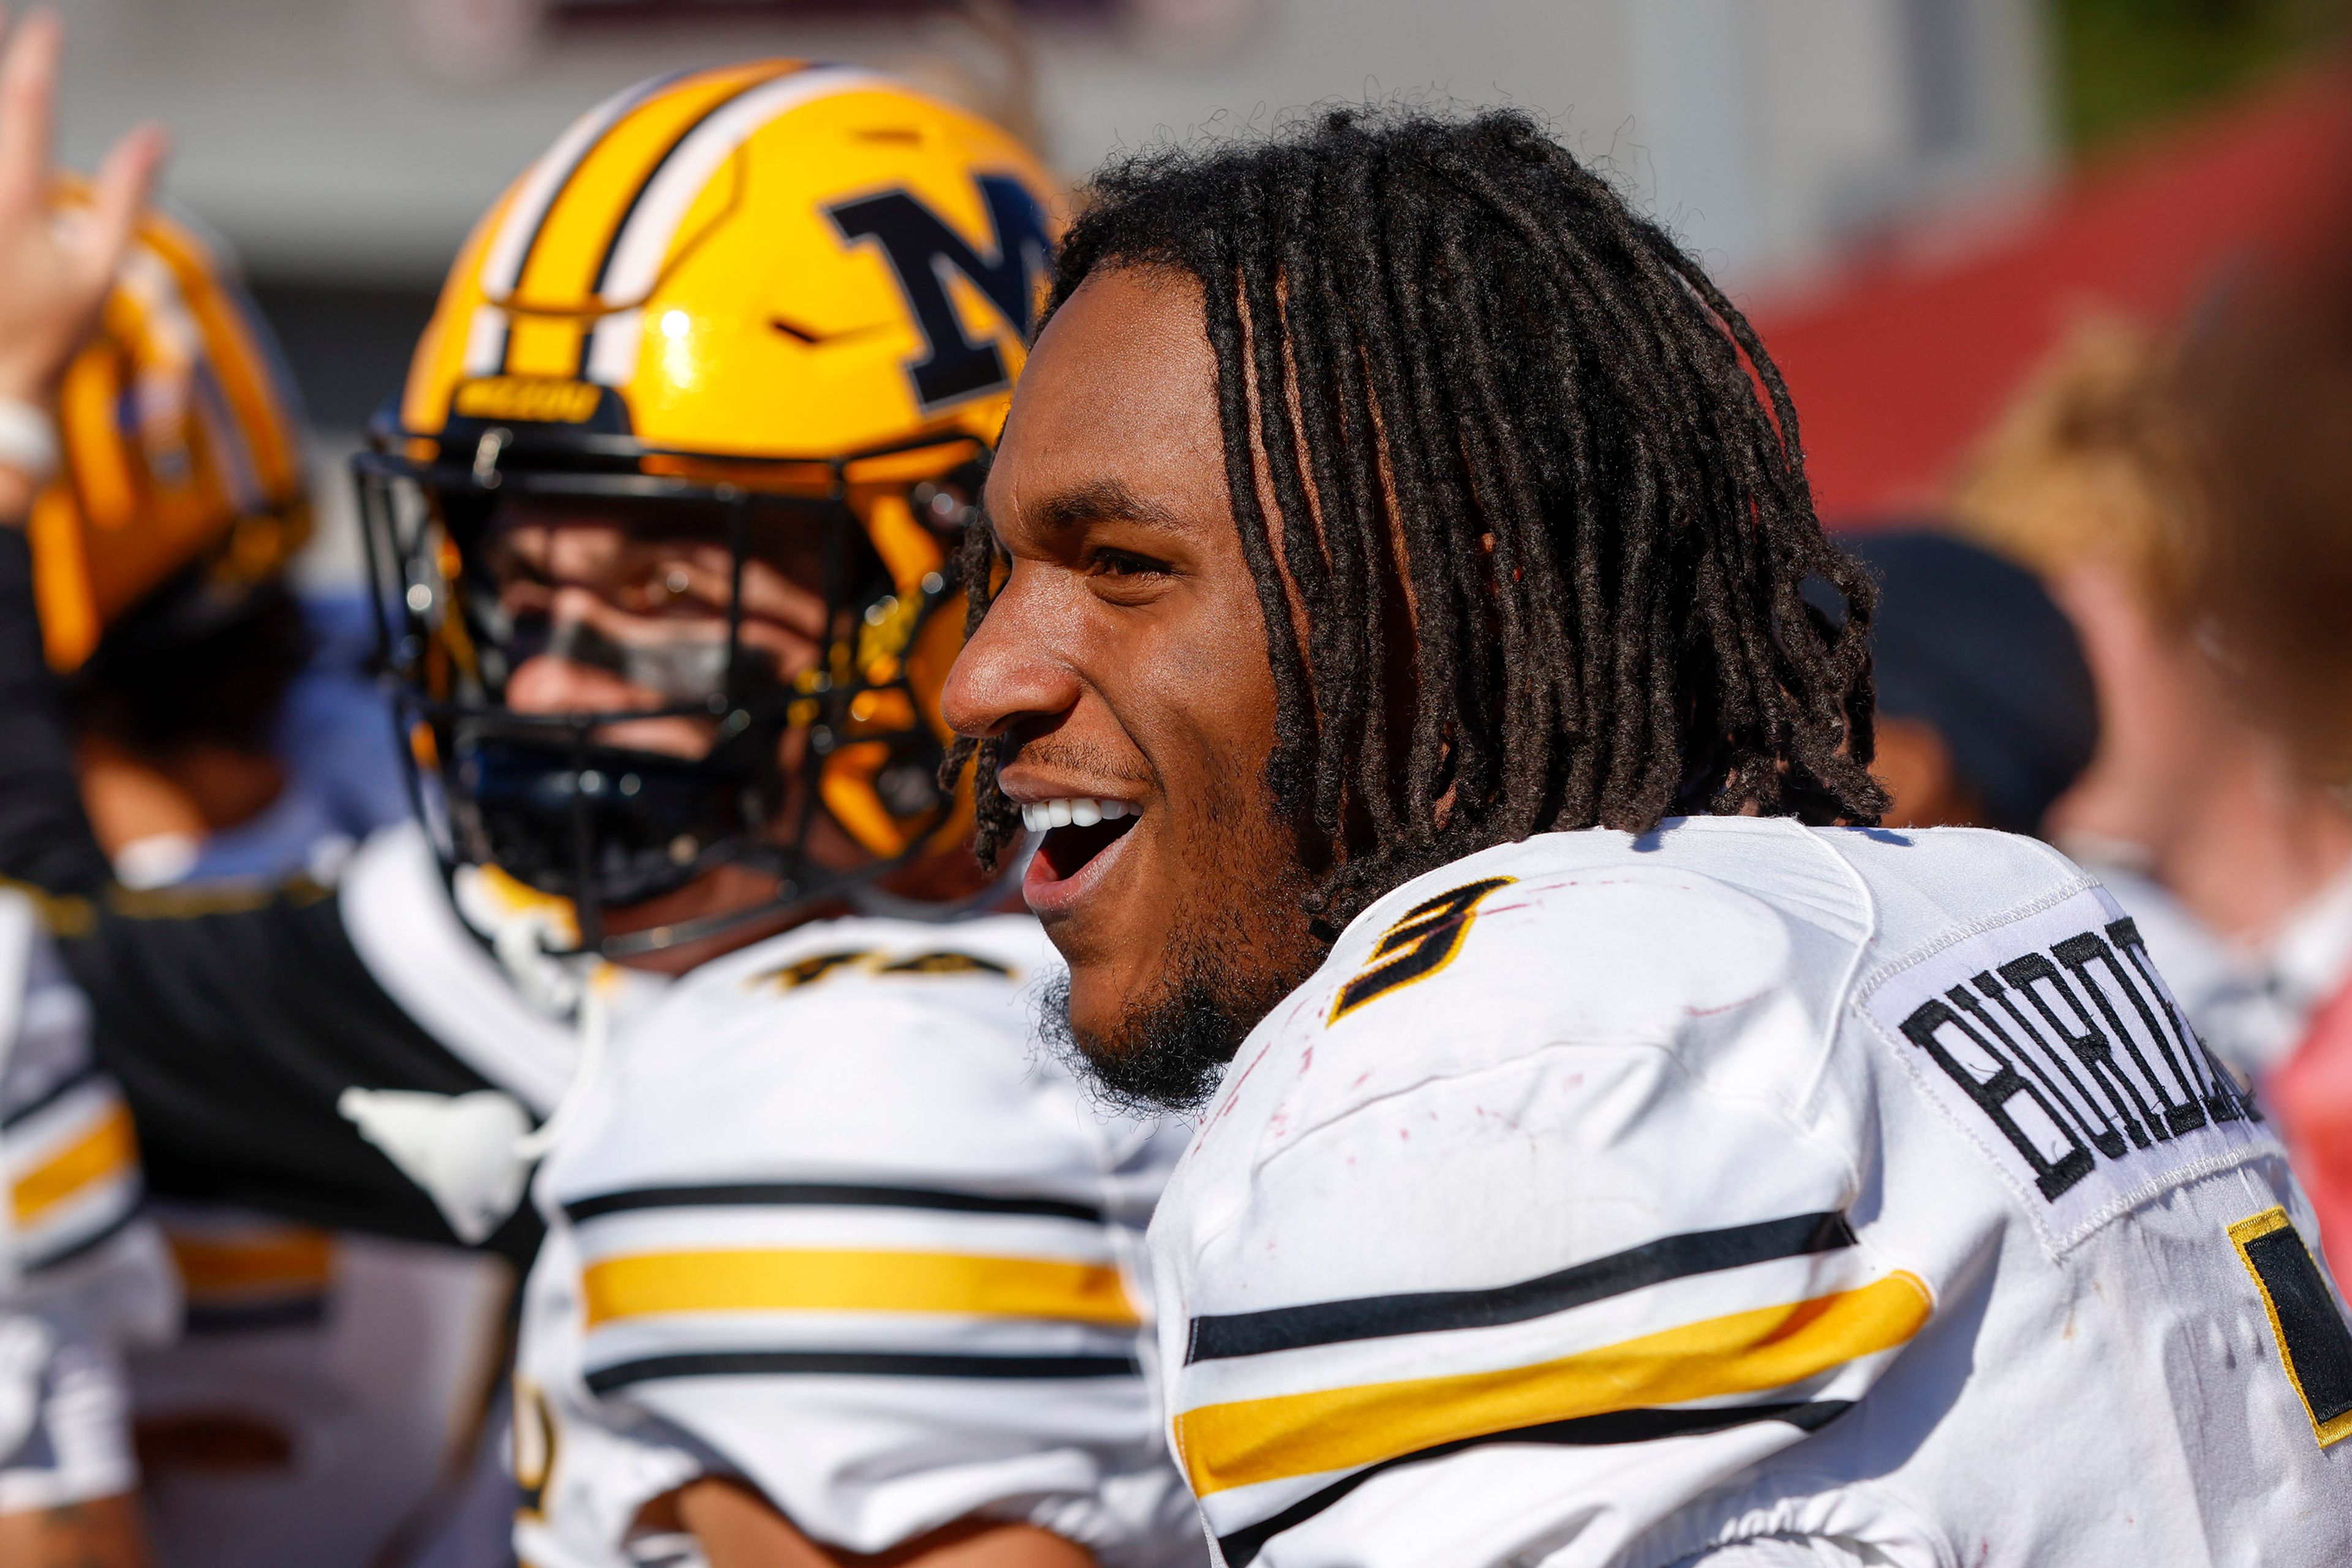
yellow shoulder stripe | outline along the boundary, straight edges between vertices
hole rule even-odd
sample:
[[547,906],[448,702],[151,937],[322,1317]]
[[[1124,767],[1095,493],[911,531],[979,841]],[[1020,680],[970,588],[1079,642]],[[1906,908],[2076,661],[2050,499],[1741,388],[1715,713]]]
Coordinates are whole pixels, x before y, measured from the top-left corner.
[[588,1326],[646,1314],[697,1311],[807,1310],[940,1312],[1064,1320],[1130,1327],[1140,1323],[1118,1270],[1109,1266],[958,1254],[803,1249],[730,1249],[630,1256],[600,1261],[584,1269],[583,1283]]
[[130,1113],[119,1100],[109,1105],[100,1120],[87,1131],[14,1182],[11,1194],[14,1215],[19,1224],[31,1223],[50,1208],[72,1197],[92,1184],[131,1169],[136,1160],[136,1147]]
[[1857,1289],[1706,1320],[1553,1361],[1490,1372],[1384,1383],[1200,1406],[1175,1418],[1176,1441],[1196,1496],[1276,1479],[1349,1468],[1400,1458],[1438,1445],[1539,1424],[1779,1388],[1860,1357],[1904,1344],[1928,1321],[1932,1300],[1923,1281],[1900,1271]]

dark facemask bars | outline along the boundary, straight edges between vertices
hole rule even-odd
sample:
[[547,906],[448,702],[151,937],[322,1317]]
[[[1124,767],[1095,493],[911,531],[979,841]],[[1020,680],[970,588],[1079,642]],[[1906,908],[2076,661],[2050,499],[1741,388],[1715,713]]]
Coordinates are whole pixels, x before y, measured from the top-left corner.
[[[855,906],[878,883],[922,855],[954,804],[938,796],[908,823],[907,849],[845,871],[823,866],[809,853],[823,805],[822,772],[848,731],[852,704],[867,692],[898,692],[914,722],[880,737],[867,724],[856,739],[885,739],[927,778],[940,753],[903,663],[890,680],[871,681],[853,646],[871,605],[870,550],[847,498],[847,466],[887,452],[793,466],[830,475],[822,496],[776,496],[738,485],[646,473],[639,463],[651,453],[624,437],[575,437],[567,446],[616,448],[566,455],[589,464],[539,467],[504,426],[483,430],[467,462],[422,462],[402,456],[403,437],[379,426],[375,447],[352,459],[383,670],[406,741],[401,750],[412,802],[446,866],[486,862],[574,904],[583,948],[613,958],[646,954],[789,918],[816,906]],[[722,689],[708,698],[625,710],[520,714],[504,704],[509,627],[480,601],[494,591],[478,558],[492,501],[508,494],[592,504],[665,502],[709,507],[721,518],[730,561]],[[742,644],[743,574],[759,526],[798,518],[821,530],[826,638],[816,668],[791,682],[777,680]],[[775,892],[741,908],[623,933],[610,931],[609,910],[647,901],[732,862],[775,878]],[[716,724],[711,750],[694,760],[608,744],[597,737],[618,723],[679,717]],[[957,589],[944,570],[927,579],[899,648],[906,649]],[[962,912],[970,899],[937,911]]]

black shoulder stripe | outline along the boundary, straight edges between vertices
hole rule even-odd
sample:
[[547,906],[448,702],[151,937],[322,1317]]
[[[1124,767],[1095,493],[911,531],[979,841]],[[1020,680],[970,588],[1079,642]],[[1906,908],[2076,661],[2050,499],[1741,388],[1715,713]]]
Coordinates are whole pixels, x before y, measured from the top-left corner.
[[93,1062],[85,1064],[58,1079],[32,1099],[0,1114],[0,1130],[16,1127],[100,1077],[100,1071],[98,1066]]
[[645,1209],[713,1206],[822,1206],[896,1208],[1060,1218],[1099,1224],[1106,1218],[1100,1207],[1066,1199],[1031,1195],[996,1195],[909,1187],[800,1183],[688,1185],[631,1189],[596,1194],[563,1204],[564,1212],[575,1225],[617,1212]]
[[1479,1445],[1526,1443],[1567,1446],[1605,1446],[1710,1432],[1768,1420],[1781,1420],[1809,1432],[1823,1426],[1851,1407],[1853,1401],[1813,1402],[1692,1409],[1635,1409],[1517,1428],[1447,1443],[1371,1465],[1315,1492],[1263,1521],[1218,1538],[1219,1553],[1229,1568],[1247,1568],[1270,1539],[1328,1510],[1376,1475],[1393,1468],[1442,1458]]
[[1822,1212],[1719,1229],[1671,1236],[1542,1277],[1487,1289],[1413,1293],[1324,1302],[1239,1314],[1202,1316],[1192,1323],[1186,1363],[1379,1337],[1499,1325],[1546,1316],[1668,1280],[1790,1257],[1836,1250],[1854,1245],[1855,1237],[1842,1213]]
[[2346,1435],[2344,1417],[2352,1415],[2352,1332],[2306,1247],[2291,1224],[2240,1243],[2247,1261],[2263,1286],[2292,1377],[2326,1446]]
[[766,1352],[737,1351],[677,1353],[634,1360],[590,1371],[584,1379],[591,1391],[600,1395],[628,1385],[658,1379],[728,1375],[845,1375],[1003,1380],[1079,1379],[1140,1376],[1141,1367],[1137,1357],[1114,1355],[971,1355],[853,1352]]

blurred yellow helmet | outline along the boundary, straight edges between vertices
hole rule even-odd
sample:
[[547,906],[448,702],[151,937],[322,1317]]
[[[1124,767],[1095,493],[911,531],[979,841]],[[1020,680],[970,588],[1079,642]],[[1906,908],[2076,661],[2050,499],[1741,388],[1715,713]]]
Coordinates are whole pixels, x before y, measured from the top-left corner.
[[[1046,284],[1056,202],[1037,162],[1006,132],[977,116],[866,70],[768,59],[664,77],[621,92],[580,119],[501,196],[465,244],[416,351],[404,395],[356,465],[376,561],[399,574],[392,647],[450,803],[453,858],[493,862],[548,890],[631,902],[719,860],[767,854],[778,826],[728,805],[760,792],[739,775],[704,793],[643,755],[583,765],[583,733],[527,740],[521,721],[500,723],[503,628],[474,562],[492,505],[517,495],[830,517],[847,529],[872,574],[829,585],[841,629],[824,658],[767,711],[741,692],[710,693],[710,709],[771,754],[782,730],[807,731],[822,808],[871,855],[897,861],[963,837],[969,797],[944,798],[928,779],[949,736],[936,699],[961,640],[962,597],[949,560],[1004,415]],[[642,786],[583,818],[597,784],[617,776]],[[405,482],[428,501],[404,512],[394,492]],[[609,874],[576,863],[584,842]]]
[[[47,658],[61,672],[80,668],[110,627],[163,585],[196,567],[213,588],[250,585],[273,578],[309,536],[310,520],[296,397],[273,341],[251,301],[212,246],[184,224],[152,211],[142,218],[93,341],[71,362],[59,386],[58,420],[63,460],[58,478],[37,500],[28,526]],[[58,205],[68,210],[88,205],[88,187],[69,183],[58,192]]]

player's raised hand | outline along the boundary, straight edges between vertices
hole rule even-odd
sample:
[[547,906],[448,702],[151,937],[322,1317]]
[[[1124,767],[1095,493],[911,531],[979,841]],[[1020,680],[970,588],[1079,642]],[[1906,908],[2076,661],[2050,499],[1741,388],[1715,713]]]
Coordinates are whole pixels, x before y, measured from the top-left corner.
[[50,210],[55,92],[63,29],[54,13],[41,9],[9,29],[5,11],[0,16],[0,401],[41,403],[93,325],[166,147],[164,133],[152,125],[134,129],[115,145],[100,168],[89,206],[55,218]]

